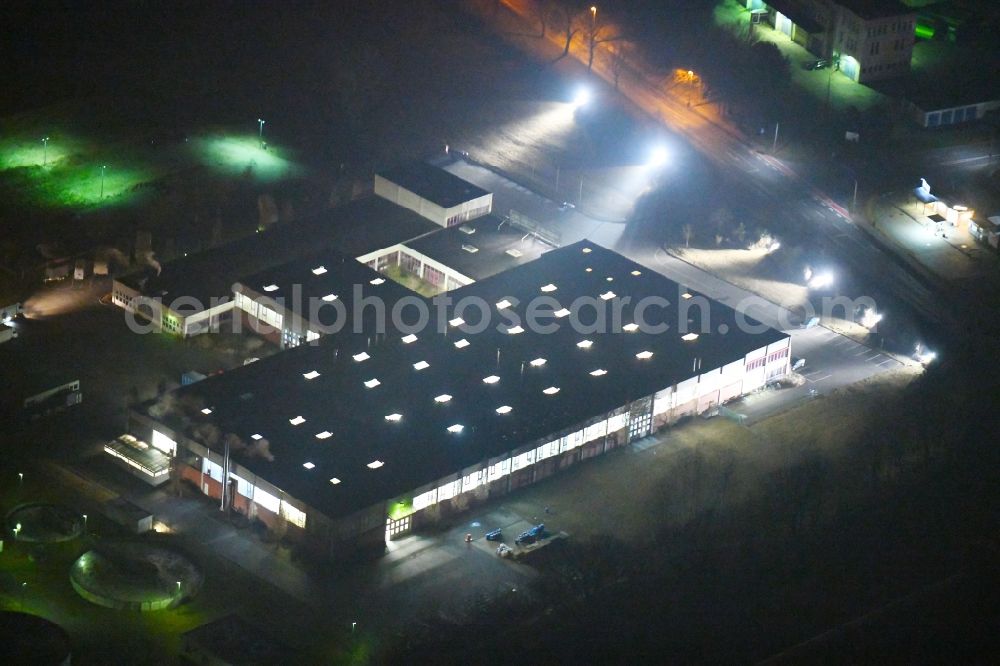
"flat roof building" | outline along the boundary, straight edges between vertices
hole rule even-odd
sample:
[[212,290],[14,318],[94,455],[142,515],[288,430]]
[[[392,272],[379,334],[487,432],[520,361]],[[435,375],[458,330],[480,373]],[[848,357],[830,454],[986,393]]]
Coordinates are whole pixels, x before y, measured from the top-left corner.
[[378,171],[375,175],[374,190],[377,195],[415,212],[442,227],[449,227],[490,213],[492,209],[492,194],[428,162],[417,161]]
[[470,502],[501,494],[546,477],[566,466],[642,438],[657,429],[720,405],[788,372],[790,338],[594,243],[581,242],[545,253],[540,258],[427,301],[428,314],[422,326],[393,326],[379,333],[376,321],[365,319],[311,343],[180,389],[131,412],[132,433],[143,439],[166,438],[176,443],[179,472],[204,492],[249,515],[294,526],[294,535],[331,554],[360,545],[373,545],[464,508]]

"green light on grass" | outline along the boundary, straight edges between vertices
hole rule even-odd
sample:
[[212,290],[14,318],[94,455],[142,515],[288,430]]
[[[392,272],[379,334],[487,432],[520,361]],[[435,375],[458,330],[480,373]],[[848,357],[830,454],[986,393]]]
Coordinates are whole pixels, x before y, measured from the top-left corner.
[[267,148],[262,148],[260,139],[251,135],[214,135],[197,139],[191,142],[197,159],[207,166],[225,175],[246,175],[262,181],[274,181],[294,176],[300,171],[300,167],[292,161],[285,150],[270,144],[265,144]]
[[0,170],[28,167],[51,167],[71,156],[75,149],[74,143],[56,138],[43,137],[36,140],[26,141],[22,137],[0,140]]
[[918,23],[915,28],[915,35],[917,39],[932,40],[935,34],[935,28],[931,25]]
[[389,517],[393,520],[397,520],[415,513],[412,504],[412,499],[408,498],[390,503],[388,513]]

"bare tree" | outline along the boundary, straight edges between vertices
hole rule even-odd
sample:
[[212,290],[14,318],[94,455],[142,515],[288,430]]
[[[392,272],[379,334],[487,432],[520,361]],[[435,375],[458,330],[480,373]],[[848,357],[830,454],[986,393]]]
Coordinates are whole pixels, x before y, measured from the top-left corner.
[[[588,73],[592,70],[594,60],[596,52],[600,44],[622,40],[625,38],[620,34],[609,34],[605,26],[597,20],[596,14],[592,14],[591,19],[588,24],[586,31],[588,47]],[[615,53],[612,49],[612,55]]]
[[552,0],[531,0],[529,7],[529,11],[539,23],[539,38],[543,39],[547,36],[548,21],[553,12]]
[[552,18],[553,22],[557,24],[560,30],[565,35],[564,47],[560,58],[568,56],[573,37],[580,31],[575,25],[575,17],[572,12],[563,7],[558,7],[553,11]]

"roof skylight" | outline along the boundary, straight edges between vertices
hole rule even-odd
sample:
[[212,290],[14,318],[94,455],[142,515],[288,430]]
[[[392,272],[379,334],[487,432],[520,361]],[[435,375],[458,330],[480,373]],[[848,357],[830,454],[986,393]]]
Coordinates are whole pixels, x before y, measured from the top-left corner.
[[603,300],[611,300],[609,299],[615,298],[616,294],[613,291],[609,290],[608,291],[602,294],[600,294],[600,298]]
[[487,384],[494,384],[500,382],[500,377],[495,375],[491,375],[484,378],[483,382]]
[[534,367],[540,367],[546,364],[546,359],[540,357],[530,361],[530,365]]
[[550,283],[547,283],[549,284],[544,285],[540,288],[542,292],[549,293],[556,290],[557,288],[554,284]]
[[353,360],[357,362],[361,362],[366,360],[370,358],[370,355],[366,352],[361,352],[352,356]]
[[577,345],[580,348],[585,349],[589,349],[593,344],[593,340],[585,339],[578,342]]
[[305,462],[302,466],[308,470],[314,469],[315,465],[315,464],[311,462]]
[[448,321],[449,325],[456,327],[463,325],[466,321],[460,317],[456,317]]
[[202,414],[207,415],[209,415],[213,413],[212,409],[207,407],[200,410]]
[[469,341],[467,339],[463,338],[455,342],[454,345],[456,348],[461,349],[470,345]]
[[639,328],[638,324],[631,322],[633,323],[626,324],[622,327],[624,331],[629,332],[636,332]]
[[320,299],[326,302],[331,302],[337,299],[339,297],[335,294],[331,293],[324,296]]
[[699,337],[698,333],[690,332],[680,337],[682,338],[680,339],[687,341],[691,341],[695,340]]
[[635,354],[636,358],[643,360],[651,358],[653,355],[652,351],[645,350]]
[[302,424],[307,420],[303,416],[299,415],[290,419],[289,418],[289,423],[296,426]]
[[386,280],[384,278],[378,277],[378,278],[371,279],[370,284],[376,286],[383,284]]
[[447,431],[454,434],[461,433],[464,429],[464,425],[456,423],[448,427]]
[[278,285],[272,283],[263,287],[264,292],[271,292],[275,291],[279,289]]
[[608,373],[607,372],[607,371],[603,369],[595,369],[589,373],[591,376],[598,377],[602,376]]
[[385,420],[391,422],[397,422],[402,419],[402,415],[398,413],[393,413],[385,416]]
[[681,295],[681,297],[687,300],[693,298],[693,295],[691,293],[687,292],[685,292],[685,293]]
[[326,430],[316,434],[316,438],[322,440],[323,440],[327,439],[331,437],[333,433],[329,431]]
[[371,379],[364,381],[364,386],[369,389],[374,388],[380,385],[382,383],[376,378],[371,378]]
[[313,274],[318,276],[323,274],[327,272],[327,269],[323,266],[319,266],[311,270]]
[[630,274],[633,276],[639,276],[642,274],[641,271],[637,270],[633,270]]
[[411,333],[402,337],[401,339],[403,343],[408,344],[414,342],[418,339],[416,335]]
[[562,308],[554,312],[554,315],[558,318],[567,317],[571,313],[570,309]]
[[524,329],[520,325],[516,325],[507,329],[507,333],[511,335],[515,335],[524,332]]
[[413,364],[413,368],[418,371],[425,369],[429,367],[429,363],[423,360]]
[[335,477],[330,479],[330,483],[334,485],[337,485],[341,483],[341,479]]
[[582,253],[587,254],[588,254],[592,252],[592,249],[589,247],[585,247],[582,249]]
[[379,460],[375,460],[367,464],[367,467],[374,470],[379,468],[383,466],[384,464],[385,463]]
[[503,415],[507,414],[512,411],[512,407],[507,405],[502,405],[504,406],[499,407],[495,410],[497,414]]
[[306,373],[303,373],[303,377],[308,380],[311,380],[321,375],[319,374],[322,374],[315,370],[313,370]]
[[505,298],[496,303],[496,307],[499,309],[506,309],[512,307],[512,303],[507,299]]
[[448,394],[442,394],[435,397],[434,401],[438,403],[445,403],[449,402],[452,398],[452,396]]
[[547,395],[553,395],[559,392],[561,388],[553,386],[551,386],[543,390],[543,393]]
[[263,437],[261,434],[257,433],[251,435],[251,439],[255,441],[262,439]]

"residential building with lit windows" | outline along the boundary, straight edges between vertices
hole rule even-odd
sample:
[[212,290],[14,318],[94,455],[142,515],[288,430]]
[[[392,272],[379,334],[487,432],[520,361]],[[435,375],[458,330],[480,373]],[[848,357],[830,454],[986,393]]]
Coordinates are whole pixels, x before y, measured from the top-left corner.
[[416,161],[388,169],[377,171],[374,180],[375,194],[403,207],[412,210],[441,227],[449,227],[489,214],[492,210],[493,194],[428,162]]
[[[537,259],[447,293],[454,303],[480,304],[440,311],[434,303],[426,327],[379,332],[367,321],[243,367],[187,386],[131,411],[131,434],[144,441],[173,443],[176,451],[175,472],[226,506],[268,523],[288,525],[287,534],[332,557],[359,547],[384,547],[385,540],[461,511],[471,504],[507,493],[757,389],[789,372],[790,337],[586,240],[547,252]],[[549,331],[528,325],[529,308]],[[413,311],[402,319],[416,325]]]
[[860,83],[900,76],[909,73],[916,28],[916,12],[896,0],[747,0],[747,9],[767,8],[771,26],[819,57],[832,59],[844,75]]

